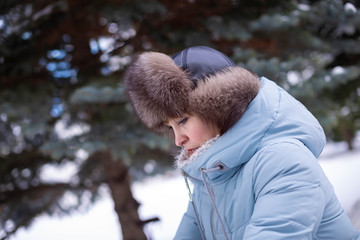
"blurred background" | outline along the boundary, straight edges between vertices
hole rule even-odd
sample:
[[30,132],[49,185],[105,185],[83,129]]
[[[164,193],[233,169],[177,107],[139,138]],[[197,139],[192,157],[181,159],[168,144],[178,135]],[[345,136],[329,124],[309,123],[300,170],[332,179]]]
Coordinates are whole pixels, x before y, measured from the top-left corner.
[[[92,231],[95,240],[104,235],[108,239],[168,239],[172,237],[186,205],[187,193],[180,176],[172,170],[172,158],[176,150],[171,142],[146,130],[135,116],[124,92],[123,79],[124,72],[135,54],[145,51],[159,51],[170,55],[189,46],[206,45],[224,52],[238,64],[275,81],[301,101],[318,119],[326,132],[329,143],[326,154],[321,161],[342,202],[351,198],[351,204],[346,209],[355,225],[360,229],[360,180],[357,173],[360,169],[359,139],[360,119],[360,1],[356,0],[208,0],[86,0],[0,0],[0,239],[35,239],[23,233],[32,229],[33,223],[46,237],[37,239],[54,239],[54,229],[68,233],[67,239],[91,239],[87,234]],[[91,216],[81,218],[79,214],[89,214],[105,204],[94,219],[94,225],[88,224],[74,233],[62,223],[76,215],[79,221],[86,222]],[[174,213],[174,221],[166,220],[173,208],[181,213]],[[139,208],[152,209],[151,213],[139,212]],[[54,218],[54,228],[45,225]],[[173,204],[164,213],[165,203]],[[166,221],[168,228],[158,228]],[[341,191],[345,188],[350,189],[347,195]],[[108,234],[95,236],[94,232]],[[45,217],[43,225],[37,223]],[[160,235],[166,231],[171,235]]]

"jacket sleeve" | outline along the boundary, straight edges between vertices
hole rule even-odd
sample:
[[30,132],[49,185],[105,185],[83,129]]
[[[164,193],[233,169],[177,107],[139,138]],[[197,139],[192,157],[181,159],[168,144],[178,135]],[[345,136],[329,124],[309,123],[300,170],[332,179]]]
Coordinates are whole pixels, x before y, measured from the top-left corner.
[[181,221],[176,234],[174,240],[201,240],[201,234],[197,223],[195,217],[193,208],[191,202],[189,202],[187,210],[184,214]]
[[268,147],[259,154],[258,158],[253,170],[253,176],[255,204],[253,213],[244,233],[244,239],[274,239],[278,240],[285,239],[313,239],[320,223],[325,206],[325,198],[321,186],[321,178],[323,177],[321,168],[316,159],[308,149],[300,143],[279,143]]

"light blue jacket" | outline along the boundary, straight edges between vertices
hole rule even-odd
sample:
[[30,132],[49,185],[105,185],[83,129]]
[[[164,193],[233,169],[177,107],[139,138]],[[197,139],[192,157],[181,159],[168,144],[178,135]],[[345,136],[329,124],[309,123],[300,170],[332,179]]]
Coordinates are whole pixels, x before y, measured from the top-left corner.
[[319,123],[305,107],[273,82],[265,78],[261,78],[261,88],[257,96],[251,103],[242,118],[227,132],[221,137],[195,161],[183,168],[184,174],[194,185],[192,197],[187,211],[183,217],[174,239],[202,239],[202,234],[207,240],[214,239],[244,239],[248,240],[255,239],[267,240],[272,239],[312,239],[337,240],[360,239],[360,234],[352,225],[348,217],[340,205],[332,187],[316,159],[323,149],[325,142],[325,136]]

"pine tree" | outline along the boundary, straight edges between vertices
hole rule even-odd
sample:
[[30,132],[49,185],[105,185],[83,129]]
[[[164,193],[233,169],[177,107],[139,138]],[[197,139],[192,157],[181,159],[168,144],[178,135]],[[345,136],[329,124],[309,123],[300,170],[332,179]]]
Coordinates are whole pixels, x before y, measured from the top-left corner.
[[[0,181],[0,238],[5,239],[16,231],[19,227],[28,226],[36,216],[42,213],[55,214],[70,214],[76,210],[85,211],[99,198],[101,189],[107,186],[113,198],[115,210],[121,223],[123,239],[146,239],[142,226],[149,220],[140,220],[137,211],[139,204],[132,196],[130,186],[132,179],[141,177],[144,172],[143,165],[152,158],[165,160],[171,163],[167,153],[170,146],[166,140],[146,131],[137,121],[126,99],[121,77],[124,66],[129,63],[132,52],[131,44],[120,46],[121,42],[125,42],[134,37],[134,30],[124,23],[115,32],[112,19],[117,17],[112,9],[115,6],[126,14],[125,20],[133,15],[143,15],[143,10],[129,4],[103,3],[84,1],[39,1],[31,3],[27,1],[11,1],[1,7],[0,28],[1,75],[0,106],[0,155],[1,164]],[[53,166],[70,165],[76,167],[76,172],[65,182],[43,179],[44,172]],[[66,200],[69,196],[77,200],[70,203]],[[112,42],[117,35],[116,42]]]

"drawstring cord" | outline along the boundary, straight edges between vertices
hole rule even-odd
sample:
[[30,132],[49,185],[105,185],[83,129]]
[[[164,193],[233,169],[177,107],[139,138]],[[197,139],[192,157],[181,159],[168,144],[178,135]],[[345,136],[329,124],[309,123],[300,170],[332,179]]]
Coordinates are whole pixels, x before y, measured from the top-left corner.
[[202,178],[203,182],[205,185],[208,193],[211,199],[212,204],[215,211],[217,215],[221,225],[222,230],[224,234],[226,240],[228,240],[228,237],[226,233],[225,228],[216,205],[215,201],[215,197],[210,184],[208,184],[205,178],[205,174],[210,172],[222,170],[224,168],[220,165],[219,165],[207,170],[203,168],[200,169],[201,171]]
[[184,177],[187,189],[188,190],[189,200],[191,202],[192,206],[195,216],[197,224],[199,228],[201,234],[202,240],[206,240],[204,234],[203,230],[202,230],[198,216],[195,208],[195,204],[194,204],[191,191],[188,181],[186,173],[183,170],[182,173]]

